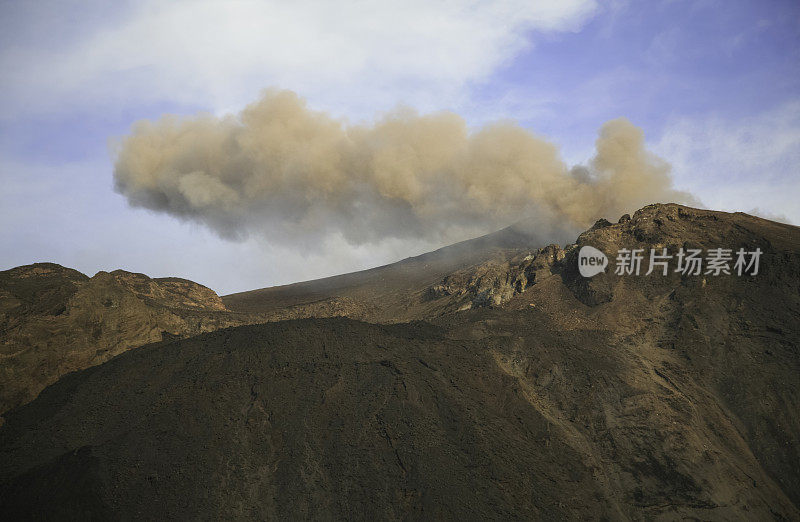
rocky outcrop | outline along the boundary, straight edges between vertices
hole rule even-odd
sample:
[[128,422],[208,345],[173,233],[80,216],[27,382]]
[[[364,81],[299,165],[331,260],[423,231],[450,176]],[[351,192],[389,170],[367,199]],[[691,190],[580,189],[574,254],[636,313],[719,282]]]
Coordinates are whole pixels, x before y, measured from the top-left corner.
[[425,299],[432,301],[449,301],[449,308],[455,308],[462,311],[473,308],[500,306],[523,292],[542,278],[550,276],[564,257],[565,252],[557,245],[550,245],[544,248],[522,253],[511,252],[506,259],[494,259],[448,275],[440,282],[429,287],[425,293]]
[[208,288],[190,281],[176,278],[153,279],[144,275],[123,271],[101,272],[90,278],[74,270],[50,263],[39,263],[0,272],[0,412],[30,401],[44,388],[66,373],[99,364],[131,348],[158,341],[183,337],[249,322],[245,315],[227,312],[218,295]]
[[[748,252],[761,250],[759,280],[788,285],[792,289],[800,289],[800,281],[795,277],[800,271],[796,253],[800,248],[796,227],[740,213],[735,214],[691,208],[675,204],[653,204],[636,211],[632,217],[625,215],[614,225],[603,219],[578,237],[574,248],[569,248],[561,270],[565,283],[583,303],[593,306],[612,301],[617,293],[624,290],[628,275],[617,275],[615,268],[615,258],[621,249],[641,249],[645,258],[642,263],[641,276],[637,276],[637,286],[649,296],[655,296],[682,287],[712,283],[712,277],[688,275],[677,272],[674,259],[666,276],[645,277],[651,248],[660,253],[665,247],[672,256],[680,250],[699,249],[705,254],[709,249],[724,248],[735,252],[742,248]],[[597,248],[609,257],[609,266],[606,271],[591,278],[582,278],[578,272],[577,253],[585,244]],[[737,281],[738,276],[725,274],[713,278],[713,283],[727,288]]]
[[191,281],[175,277],[154,279],[139,273],[133,273],[122,270],[117,270],[109,273],[101,271],[92,279],[124,288],[146,303],[155,306],[179,309],[194,309],[208,311],[222,311],[226,310],[221,298],[212,290],[204,286]]

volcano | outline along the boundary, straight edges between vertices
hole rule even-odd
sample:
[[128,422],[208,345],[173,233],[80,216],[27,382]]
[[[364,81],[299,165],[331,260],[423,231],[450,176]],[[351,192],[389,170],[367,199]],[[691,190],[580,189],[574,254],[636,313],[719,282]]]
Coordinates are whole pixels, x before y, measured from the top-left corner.
[[[178,278],[156,279],[120,271],[87,276],[55,264],[28,265],[0,273],[0,412],[0,509],[7,518],[352,519],[800,519],[800,228],[754,217],[658,203],[612,223],[602,219],[567,246],[541,244],[529,223],[372,270],[220,297],[202,285]],[[724,273],[667,271],[636,275],[614,270],[617,252],[712,250],[760,252],[758,270]],[[590,278],[579,275],[578,256],[585,245],[608,255],[609,269]]]

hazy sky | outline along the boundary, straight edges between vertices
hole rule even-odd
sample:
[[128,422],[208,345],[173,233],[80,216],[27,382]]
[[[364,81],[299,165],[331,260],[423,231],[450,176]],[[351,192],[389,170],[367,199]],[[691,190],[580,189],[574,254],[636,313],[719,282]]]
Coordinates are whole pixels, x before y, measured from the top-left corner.
[[690,191],[711,209],[750,211],[800,224],[800,5],[797,1],[630,1],[595,2],[587,0],[480,2],[331,2],[294,0],[281,2],[52,2],[0,1],[0,269],[41,261],[53,261],[88,273],[121,268],[154,276],[181,276],[206,284],[222,294],[365,268],[415,254],[439,245],[393,240],[376,245],[350,246],[342,237],[330,236],[309,253],[254,237],[240,242],[221,239],[204,227],[130,206],[112,188],[113,148],[135,121],[164,114],[235,113],[269,87],[293,90],[308,100],[311,107],[354,122],[366,122],[402,104],[421,111],[452,110],[475,126],[498,119],[512,119],[561,147],[561,155],[570,163],[584,162],[592,155],[597,132],[604,122],[622,116],[644,129],[649,148],[671,163],[677,188]]

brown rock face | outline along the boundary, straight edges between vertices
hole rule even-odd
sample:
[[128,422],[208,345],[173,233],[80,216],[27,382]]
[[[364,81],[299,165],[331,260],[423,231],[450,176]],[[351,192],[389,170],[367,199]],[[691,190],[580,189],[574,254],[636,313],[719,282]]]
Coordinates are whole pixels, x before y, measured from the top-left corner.
[[152,279],[143,274],[132,273],[121,270],[117,270],[111,273],[99,272],[93,279],[112,285],[118,285],[127,290],[143,301],[154,306],[179,309],[194,309],[208,311],[222,311],[226,310],[221,298],[211,289],[188,280],[177,278],[162,278]]
[[442,311],[463,311],[472,308],[502,305],[514,297],[524,292],[538,280],[551,276],[553,270],[564,257],[564,251],[557,245],[550,245],[543,248],[520,253],[514,250],[506,252],[488,261],[456,272],[447,276],[440,282],[428,288],[427,296],[430,301],[442,303]]
[[[584,303],[591,305],[609,302],[614,299],[614,292],[623,290],[630,277],[615,275],[614,258],[620,249],[643,249],[646,257],[652,248],[659,250],[665,248],[674,255],[678,250],[726,248],[735,252],[742,247],[746,251],[762,250],[758,280],[738,277],[706,277],[684,276],[671,269],[667,277],[645,277],[636,279],[637,286],[650,295],[688,285],[712,281],[721,288],[730,289],[739,284],[742,289],[764,289],[760,285],[768,281],[773,285],[778,283],[788,285],[784,290],[791,294],[799,285],[797,260],[795,254],[800,248],[800,239],[797,227],[774,222],[740,213],[735,214],[695,209],[672,204],[647,206],[634,213],[633,217],[613,225],[594,227],[580,235],[574,248],[570,248],[564,266],[564,281]],[[593,246],[608,254],[611,265],[607,271],[590,279],[582,278],[578,273],[576,260],[579,249],[585,245]],[[644,259],[642,273],[648,270]]]
[[131,348],[158,341],[192,335],[246,322],[236,314],[227,313],[221,299],[212,290],[190,281],[174,278],[158,279],[119,270],[110,273],[102,272],[90,278],[74,270],[47,262],[15,268],[0,274],[0,413],[30,401],[44,388],[66,373],[99,364]]

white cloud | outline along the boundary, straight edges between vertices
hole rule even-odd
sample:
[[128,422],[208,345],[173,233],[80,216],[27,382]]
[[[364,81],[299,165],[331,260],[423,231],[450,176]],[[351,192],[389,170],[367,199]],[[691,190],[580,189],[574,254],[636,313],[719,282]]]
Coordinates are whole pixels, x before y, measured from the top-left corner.
[[694,192],[709,208],[721,210],[750,211],[756,209],[773,216],[784,217],[796,224],[800,223],[800,207],[796,204],[800,196],[800,178],[796,169],[800,162],[800,101],[792,101],[760,114],[734,121],[717,116],[702,118],[679,118],[667,125],[661,139],[654,147],[654,151],[671,162],[677,187]]
[[[42,17],[45,11],[52,15],[47,30],[55,40],[24,45],[4,46],[0,59],[4,75],[0,87],[4,91],[3,112],[59,110],[66,104],[84,104],[168,101],[205,106],[218,112],[240,106],[265,86],[292,88],[326,108],[351,106],[371,116],[376,108],[388,108],[401,101],[424,109],[443,105],[441,101],[460,97],[469,82],[480,81],[530,43],[531,32],[575,31],[596,9],[594,0],[526,0],[484,1],[329,2],[317,0],[293,1],[213,1],[141,2],[120,17],[108,17],[100,23],[89,11],[84,18],[73,4],[64,22],[81,26],[70,31],[58,27],[59,3],[52,3],[47,11],[39,5],[29,16]],[[369,99],[370,108],[360,107]]]

